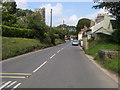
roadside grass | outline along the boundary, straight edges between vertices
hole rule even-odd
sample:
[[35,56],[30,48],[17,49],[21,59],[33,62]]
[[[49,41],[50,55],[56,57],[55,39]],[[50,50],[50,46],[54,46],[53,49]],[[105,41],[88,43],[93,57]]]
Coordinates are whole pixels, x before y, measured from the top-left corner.
[[101,49],[116,50],[118,50],[120,47],[120,46],[117,45],[119,44],[116,44],[108,42],[100,41],[101,40],[97,41],[93,40],[95,41],[89,41],[89,49],[84,52],[87,54],[92,55],[97,62],[98,62],[104,67],[111,71],[118,73],[120,76],[120,68],[119,67],[120,63],[119,59],[120,61],[120,57],[115,57],[111,59],[103,60],[100,59],[98,55],[98,51]]
[[64,41],[60,39],[55,39],[55,43],[56,45],[64,43]]
[[86,53],[95,57],[98,56],[98,51],[101,49],[116,50],[118,50],[120,47],[120,46],[117,45],[119,44],[115,44],[107,42],[106,42],[99,40],[100,41],[94,40],[95,41],[90,40],[89,43],[88,47],[90,48],[84,52],[86,52]]
[[[52,46],[54,46],[52,44],[42,43],[38,40],[37,39],[33,39],[21,38],[5,37],[2,37],[2,60],[15,56],[26,53],[32,51],[45,48]],[[64,43],[62,41],[58,40],[56,40],[56,44]]]

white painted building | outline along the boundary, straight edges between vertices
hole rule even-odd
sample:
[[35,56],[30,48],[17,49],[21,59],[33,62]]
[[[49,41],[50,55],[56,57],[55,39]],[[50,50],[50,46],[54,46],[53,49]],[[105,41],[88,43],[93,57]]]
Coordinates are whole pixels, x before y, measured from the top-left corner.
[[96,23],[95,26],[93,21],[90,23],[92,23],[90,28],[83,27],[85,28],[81,29],[81,32],[78,33],[78,39],[80,42],[82,47],[83,45],[83,37],[84,35],[87,36],[87,39],[91,39],[92,35],[96,37],[98,33],[106,34],[107,35],[111,35],[113,31],[112,22],[111,24],[112,17],[110,15],[104,14],[97,14],[99,15],[98,20],[96,19],[97,22],[94,23]]
[[113,31],[112,25],[110,20],[111,20],[112,17],[109,15],[105,15],[103,20],[100,22],[96,24],[89,29],[93,30],[91,32],[91,34],[96,33],[101,33],[109,35],[111,35]]
[[83,32],[82,31],[78,33],[78,39],[81,46],[83,46],[82,35]]
[[82,40],[82,34],[83,32],[82,31],[78,33],[78,40]]

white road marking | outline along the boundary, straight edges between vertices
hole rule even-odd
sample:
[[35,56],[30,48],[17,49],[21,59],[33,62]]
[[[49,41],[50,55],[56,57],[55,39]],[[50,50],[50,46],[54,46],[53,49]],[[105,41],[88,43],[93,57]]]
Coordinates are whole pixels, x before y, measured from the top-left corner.
[[63,50],[65,48],[60,49]]
[[0,87],[0,90],[6,86],[10,83],[12,82],[10,81],[7,82],[3,85]]
[[38,71],[41,67],[47,63],[47,61],[45,61],[45,62],[38,67],[38,68],[33,71],[34,72]]
[[54,54],[49,58],[51,59],[56,55]]
[[15,81],[13,82],[9,85],[5,88],[8,88],[17,82],[18,81]]
[[0,83],[0,86],[4,83],[6,82],[4,81]]
[[19,83],[15,86],[14,86],[12,90],[13,90],[22,84],[20,83]]
[[61,51],[59,50],[56,52],[59,53]]

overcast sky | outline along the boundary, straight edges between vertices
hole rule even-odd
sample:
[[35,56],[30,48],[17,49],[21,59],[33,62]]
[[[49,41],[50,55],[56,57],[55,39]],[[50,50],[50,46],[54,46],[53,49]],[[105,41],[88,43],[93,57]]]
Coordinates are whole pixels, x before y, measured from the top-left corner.
[[[96,10],[91,7],[96,4],[95,3],[89,0],[83,0],[79,1],[81,0],[75,1],[77,0],[66,0],[66,2],[64,2],[61,0],[62,1],[56,0],[52,0],[52,2],[49,0],[48,0],[44,2],[40,0],[30,0],[32,1],[28,0],[30,1],[24,0],[15,0],[17,4],[17,7],[23,9],[30,9],[34,11],[36,8],[40,8],[45,7],[46,11],[46,24],[49,25],[50,23],[50,9],[53,9],[53,26],[55,26],[59,25],[63,23],[63,19],[65,22],[65,24],[77,26],[76,25],[79,19],[84,18],[84,17],[87,18],[94,20],[97,14],[99,13],[103,13],[106,11],[102,9],[100,10],[98,9]],[[60,1],[58,2],[55,1]]]

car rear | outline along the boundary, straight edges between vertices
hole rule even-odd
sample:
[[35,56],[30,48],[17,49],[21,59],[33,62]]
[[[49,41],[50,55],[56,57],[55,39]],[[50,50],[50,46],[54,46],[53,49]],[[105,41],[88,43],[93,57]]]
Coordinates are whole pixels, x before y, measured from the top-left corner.
[[72,45],[74,46],[78,46],[79,45],[79,41],[77,40],[73,40]]

